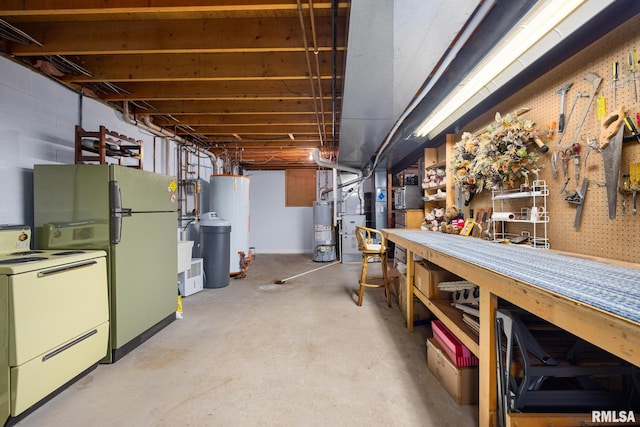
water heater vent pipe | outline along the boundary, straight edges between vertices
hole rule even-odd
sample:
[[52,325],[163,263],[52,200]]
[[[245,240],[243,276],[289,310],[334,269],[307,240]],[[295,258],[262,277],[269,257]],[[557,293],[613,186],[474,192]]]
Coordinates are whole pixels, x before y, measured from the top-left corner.
[[[359,177],[345,185],[357,183],[363,180],[363,174],[361,170],[343,165],[340,165],[336,163],[332,163],[324,159],[320,155],[320,150],[316,146],[314,154],[314,158],[317,164],[322,167],[333,169],[334,172],[333,177],[333,199],[334,221],[334,225],[336,225],[338,217],[337,212],[337,170],[356,174]],[[363,210],[363,194],[362,186],[359,184],[358,190],[358,194],[360,202],[360,214]]]

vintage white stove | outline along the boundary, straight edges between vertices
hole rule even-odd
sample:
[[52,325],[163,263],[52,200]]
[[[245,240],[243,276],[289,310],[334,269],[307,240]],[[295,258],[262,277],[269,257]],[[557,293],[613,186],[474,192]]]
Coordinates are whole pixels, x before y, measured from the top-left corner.
[[96,365],[106,355],[109,327],[106,262],[106,253],[102,251],[72,250],[30,250],[31,230],[25,226],[0,226],[0,415],[3,424],[9,416],[15,417],[21,414]]

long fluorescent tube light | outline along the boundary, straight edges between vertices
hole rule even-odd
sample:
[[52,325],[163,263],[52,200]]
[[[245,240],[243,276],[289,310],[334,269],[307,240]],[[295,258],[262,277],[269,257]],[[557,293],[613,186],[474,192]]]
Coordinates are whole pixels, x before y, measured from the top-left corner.
[[584,0],[548,0],[538,3],[517,26],[514,30],[507,35],[468,76],[469,78],[462,81],[458,87],[459,89],[453,93],[429,116],[425,120],[415,133],[419,137],[424,137],[444,121],[524,54],[586,1]]

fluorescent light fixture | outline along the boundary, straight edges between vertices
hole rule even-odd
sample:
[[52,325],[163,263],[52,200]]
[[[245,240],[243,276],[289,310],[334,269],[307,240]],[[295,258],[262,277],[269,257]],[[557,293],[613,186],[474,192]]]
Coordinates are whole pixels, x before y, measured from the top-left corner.
[[488,85],[504,71],[517,61],[564,20],[588,0],[544,0],[539,2],[487,56],[459,85],[457,90],[451,93],[423,122],[414,134],[419,137],[427,136]]

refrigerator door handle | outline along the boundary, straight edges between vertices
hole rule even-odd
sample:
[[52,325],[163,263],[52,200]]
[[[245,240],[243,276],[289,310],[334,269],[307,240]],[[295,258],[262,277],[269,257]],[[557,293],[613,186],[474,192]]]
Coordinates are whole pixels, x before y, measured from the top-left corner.
[[131,216],[132,212],[131,208],[123,208],[122,206],[121,193],[118,181],[109,181],[110,192],[110,196],[111,216],[110,214],[111,244],[120,244],[122,227],[122,218]]

